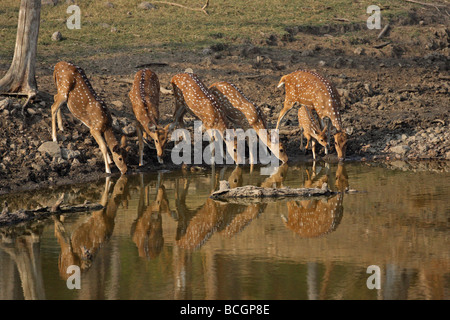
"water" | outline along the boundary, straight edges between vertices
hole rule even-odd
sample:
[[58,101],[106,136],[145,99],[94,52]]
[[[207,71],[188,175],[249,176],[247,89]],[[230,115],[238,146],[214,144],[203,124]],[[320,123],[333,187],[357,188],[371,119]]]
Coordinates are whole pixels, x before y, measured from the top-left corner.
[[[95,183],[25,194],[3,196],[0,203],[7,199],[12,209],[31,208],[54,203],[64,191],[66,203],[80,204],[86,200],[105,204],[105,209],[97,212],[68,215],[23,227],[0,229],[0,299],[294,299],[450,299],[449,206],[450,176],[447,170],[399,170],[366,164],[348,163],[342,166],[317,163],[314,168],[309,164],[283,166],[270,177],[260,175],[260,169],[227,167],[223,170],[192,172],[173,172],[117,177]],[[233,185],[287,186],[291,187],[320,186],[326,180],[331,189],[352,191],[326,199],[265,201],[261,203],[241,204],[216,202],[207,198],[224,178]],[[71,275],[66,272],[70,265],[81,266],[81,289],[68,289],[66,279]],[[367,267],[377,265],[380,271],[380,289],[369,289]]]

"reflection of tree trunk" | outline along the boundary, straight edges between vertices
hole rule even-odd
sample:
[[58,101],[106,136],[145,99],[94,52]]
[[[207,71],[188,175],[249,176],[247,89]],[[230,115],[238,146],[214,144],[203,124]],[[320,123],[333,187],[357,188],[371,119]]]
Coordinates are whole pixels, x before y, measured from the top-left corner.
[[19,93],[26,94],[29,98],[33,98],[36,94],[37,90],[37,85],[35,77],[35,65],[40,19],[41,0],[21,0],[19,13],[17,35],[13,60],[9,70],[0,81],[0,93]]
[[4,251],[8,252],[13,260],[15,261],[21,280],[25,300],[40,300],[45,299],[45,292],[43,282],[40,253],[40,236],[36,234],[31,234],[33,235],[22,236],[16,239],[14,247],[3,247]]
[[11,258],[8,253],[0,249],[0,300],[19,300],[23,299],[23,293],[21,289],[21,284],[18,272],[17,271],[16,264]]

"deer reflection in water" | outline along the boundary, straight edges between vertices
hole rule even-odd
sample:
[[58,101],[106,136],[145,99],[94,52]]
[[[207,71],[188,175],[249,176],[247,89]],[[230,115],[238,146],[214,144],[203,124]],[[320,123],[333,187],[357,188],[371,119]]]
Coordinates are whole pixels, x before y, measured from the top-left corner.
[[163,184],[157,186],[157,190],[156,199],[150,204],[146,201],[145,192],[150,186],[144,186],[143,175],[141,175],[140,178],[138,216],[132,225],[131,230],[132,239],[138,249],[139,256],[144,258],[153,259],[157,257],[161,253],[164,243],[162,224],[162,218],[161,213],[170,213],[170,209],[165,187]]
[[[343,214],[343,196],[345,191],[348,187],[348,177],[343,163],[339,163],[336,173],[336,178],[335,185],[339,193],[336,195],[327,199],[316,199],[297,201],[287,201],[288,217],[282,215],[282,219],[286,227],[290,229],[302,237],[307,238],[312,238],[324,235],[334,231],[341,221]],[[309,188],[315,187],[321,188],[324,183],[328,183],[329,179],[328,174],[329,168],[326,169],[327,173],[323,175],[316,173],[316,165],[314,161],[311,171],[305,169],[307,177],[304,183],[304,187]]]
[[[231,237],[245,228],[251,221],[259,216],[266,208],[267,204],[261,203],[246,205],[229,203],[217,201],[208,198],[204,204],[199,208],[195,210],[191,210],[186,207],[185,203],[187,191],[189,187],[189,177],[184,177],[181,192],[177,187],[176,196],[177,211],[178,217],[178,226],[176,240],[177,245],[181,248],[192,250],[198,249],[216,232],[227,237]],[[243,180],[242,176],[243,172],[242,167],[236,166],[228,178],[228,182],[232,188],[242,186]]]
[[58,263],[58,266],[61,278],[66,279],[71,275],[67,273],[67,268],[71,265],[75,265],[79,266],[82,272],[88,270],[91,266],[94,258],[103,244],[107,242],[112,234],[114,229],[116,213],[121,202],[126,199],[128,191],[127,185],[128,181],[126,176],[122,175],[115,184],[111,195],[109,198],[109,191],[112,184],[109,177],[106,178],[105,188],[100,203],[104,208],[102,210],[94,211],[88,219],[79,226],[70,234],[66,229],[63,222],[54,217],[54,221],[55,235],[60,246],[61,250]]

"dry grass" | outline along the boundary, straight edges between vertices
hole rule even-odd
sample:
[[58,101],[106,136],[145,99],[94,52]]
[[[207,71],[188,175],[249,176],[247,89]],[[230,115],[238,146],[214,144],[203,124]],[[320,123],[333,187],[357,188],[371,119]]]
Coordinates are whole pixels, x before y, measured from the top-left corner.
[[[286,27],[305,25],[318,25],[338,22],[335,18],[341,18],[351,22],[364,23],[368,17],[366,9],[371,3],[381,6],[383,18],[404,13],[410,8],[417,5],[395,0],[377,1],[361,0],[357,1],[337,0],[323,2],[311,0],[296,1],[286,0],[256,0],[248,1],[226,0],[212,0],[207,8],[209,15],[199,12],[159,3],[156,10],[141,10],[137,8],[141,0],[110,0],[113,6],[108,6],[106,1],[78,0],[77,4],[81,10],[81,29],[69,30],[66,25],[66,19],[71,15],[66,12],[68,5],[64,0],[55,6],[42,6],[38,53],[41,59],[55,55],[69,55],[73,57],[94,57],[107,55],[116,52],[138,52],[144,50],[163,51],[181,49],[197,49],[220,43],[228,44],[233,43],[256,42],[273,34],[281,36],[285,33]],[[16,27],[19,5],[17,0],[2,0],[0,11],[0,63],[5,63],[10,60],[13,52],[16,34]],[[204,5],[204,0],[176,0],[175,2],[189,7],[200,8]],[[51,34],[58,30],[63,34],[63,42],[51,42]]]

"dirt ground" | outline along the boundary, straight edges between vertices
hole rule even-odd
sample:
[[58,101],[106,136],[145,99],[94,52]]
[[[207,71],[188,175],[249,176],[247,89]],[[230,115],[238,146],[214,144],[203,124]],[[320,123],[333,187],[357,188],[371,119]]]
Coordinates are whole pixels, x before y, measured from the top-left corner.
[[[190,67],[208,85],[220,80],[232,81],[254,102],[261,107],[267,117],[270,129],[274,127],[284,101],[284,89],[276,88],[281,76],[299,69],[315,70],[332,81],[341,95],[343,125],[351,133],[347,151],[347,161],[433,160],[450,161],[449,101],[450,94],[449,53],[449,19],[445,14],[429,10],[416,12],[391,22],[391,32],[377,40],[378,30],[369,30],[363,25],[337,23],[315,28],[291,27],[283,38],[268,34],[259,41],[219,45],[192,52],[153,52],[150,45],[146,52],[139,54],[111,54],[106,57],[72,61],[84,69],[97,93],[105,100],[113,116],[113,126],[117,135],[126,134],[131,148],[129,156],[130,172],[178,168],[170,162],[170,153],[166,152],[164,165],[157,164],[155,149],[145,148],[146,167],[138,168],[136,129],[128,95],[131,86],[130,81],[139,68],[148,67],[158,74],[162,87],[169,89],[170,77]],[[52,78],[54,62],[44,64],[38,61],[37,68],[39,96],[27,109],[24,117],[21,112],[20,101],[13,97],[0,97],[0,194],[77,182],[90,181],[105,176],[103,160],[99,148],[86,127],[63,107],[65,131],[58,133],[60,150],[57,155],[40,148],[44,142],[51,141],[51,107],[56,90]],[[281,126],[281,138],[285,145],[290,161],[308,161],[312,159],[311,151],[305,153],[299,149],[300,143],[296,110],[288,114]],[[163,125],[171,122],[174,105],[173,95],[161,94],[160,111]],[[323,160],[335,161],[335,151],[324,157],[323,149],[319,148]],[[7,71],[9,63],[1,63],[0,76]],[[186,124],[192,128],[194,118],[188,115]],[[119,174],[118,168],[112,165],[113,174]]]

